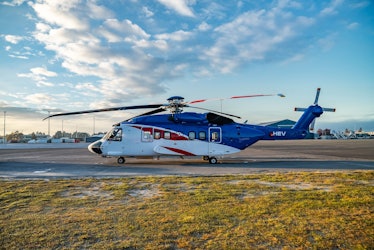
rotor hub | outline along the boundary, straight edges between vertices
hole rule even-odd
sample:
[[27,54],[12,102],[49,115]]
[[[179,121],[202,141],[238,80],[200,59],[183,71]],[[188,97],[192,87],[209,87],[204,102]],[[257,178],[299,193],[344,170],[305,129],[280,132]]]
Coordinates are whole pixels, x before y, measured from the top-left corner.
[[184,105],[185,107],[184,98],[180,96],[173,96],[167,99],[167,100],[169,104],[169,108],[171,112],[171,113],[175,114],[176,113],[181,113],[183,110]]

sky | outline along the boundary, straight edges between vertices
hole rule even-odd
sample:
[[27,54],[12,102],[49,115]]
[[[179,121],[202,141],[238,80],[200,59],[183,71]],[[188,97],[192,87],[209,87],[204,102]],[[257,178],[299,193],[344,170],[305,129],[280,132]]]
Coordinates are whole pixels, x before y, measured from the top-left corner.
[[297,120],[302,113],[293,111],[294,107],[306,107],[313,104],[317,87],[321,88],[319,103],[322,107],[337,108],[335,113],[325,113],[316,121],[316,128],[329,128],[338,130],[363,128],[368,131],[374,131],[374,2],[370,0],[311,0],[305,1],[279,0],[271,1],[149,0],[145,1],[135,0],[6,0],[0,2],[0,135],[5,127],[6,135],[17,130],[24,133],[39,132],[54,134],[58,130],[94,133],[108,131],[113,124],[145,111],[123,111],[60,117],[42,121],[48,114],[112,107],[164,103],[168,97],[175,95],[183,96],[186,101],[207,98],[224,98],[240,95],[284,93],[285,98],[274,96],[206,102],[198,106],[242,116],[237,122],[247,121],[254,124],[285,119]]

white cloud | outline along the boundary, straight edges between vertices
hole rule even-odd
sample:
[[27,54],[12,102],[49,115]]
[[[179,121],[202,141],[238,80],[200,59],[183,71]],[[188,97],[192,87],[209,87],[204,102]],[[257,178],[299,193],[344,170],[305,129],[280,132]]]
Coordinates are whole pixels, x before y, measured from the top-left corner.
[[142,12],[144,13],[146,17],[151,17],[155,14],[145,6],[142,7]]
[[35,81],[37,86],[40,87],[47,86],[45,87],[50,87],[54,86],[54,84],[46,81],[48,77],[56,77],[57,75],[57,73],[50,71],[49,71],[45,68],[39,67],[35,67],[37,68],[32,68],[30,69],[31,73],[21,73],[16,76],[21,77],[30,78]]
[[9,42],[13,44],[17,44],[18,43],[22,40],[23,40],[23,37],[22,36],[10,35],[5,35],[5,39],[8,43]]
[[79,2],[77,0],[55,1],[43,1],[43,0],[36,3],[29,3],[39,17],[48,23],[69,29],[82,30],[86,30],[88,27],[87,20],[83,17],[79,18],[76,14],[78,10],[75,8]]
[[87,15],[92,19],[105,19],[112,18],[115,16],[112,10],[107,9],[105,6],[95,4],[96,1],[88,1],[87,5],[88,9],[88,13]]
[[241,65],[258,60],[271,60],[278,57],[282,60],[289,58],[298,53],[298,47],[288,47],[286,50],[281,48],[303,34],[303,30],[315,24],[315,19],[310,17],[293,15],[288,8],[298,8],[301,6],[295,6],[285,1],[279,1],[277,6],[269,10],[263,9],[245,12],[230,22],[222,24],[214,29],[215,43],[202,54],[201,58],[208,61],[213,69],[218,70],[223,73],[229,73]]
[[358,1],[360,2],[352,3],[351,2],[350,7],[355,9],[364,8],[370,5],[370,1]]
[[24,98],[28,103],[33,104],[45,106],[46,103],[48,103],[54,99],[49,95],[44,93],[35,93],[37,94],[32,94],[27,96]]
[[201,31],[207,31],[211,29],[211,25],[207,24],[206,22],[202,22],[198,27],[198,30]]
[[49,77],[53,77],[57,76],[57,73],[50,71],[49,71],[46,69],[41,67],[38,67],[34,68],[30,69],[30,70],[33,74],[38,75]]
[[179,41],[183,41],[189,39],[193,34],[193,33],[188,31],[178,30],[178,31],[171,33],[167,33],[155,35],[156,38],[162,40],[168,40]]
[[0,4],[10,6],[17,6],[21,5],[25,2],[27,1],[25,0],[14,0],[10,1],[5,1],[0,3]]
[[36,85],[39,87],[53,87],[54,85],[53,83],[44,81],[42,80],[38,81],[37,80]]
[[191,1],[185,0],[171,0],[173,1],[167,0],[158,0],[159,2],[168,8],[173,10],[177,12],[179,14],[184,16],[193,17],[195,16],[192,10],[188,5]]
[[355,22],[348,24],[347,27],[349,30],[353,30],[357,28],[359,25],[359,23]]
[[283,64],[287,64],[293,62],[295,62],[303,60],[305,56],[304,54],[297,54],[295,55],[290,58],[286,59],[283,63]]
[[328,6],[321,10],[320,14],[323,16],[330,15],[334,15],[338,13],[337,9],[343,2],[343,0],[332,0]]
[[87,83],[89,82],[85,83],[80,83],[75,86],[76,89],[84,92],[100,92],[100,89],[91,83]]
[[135,43],[140,39],[149,39],[150,35],[145,32],[142,28],[135,24],[134,24],[129,20],[118,21],[117,19],[107,19],[100,28],[99,31],[109,42],[115,42],[126,41],[131,43]]
[[26,59],[24,60],[29,59],[27,56],[12,54],[10,54],[9,57],[21,59]]

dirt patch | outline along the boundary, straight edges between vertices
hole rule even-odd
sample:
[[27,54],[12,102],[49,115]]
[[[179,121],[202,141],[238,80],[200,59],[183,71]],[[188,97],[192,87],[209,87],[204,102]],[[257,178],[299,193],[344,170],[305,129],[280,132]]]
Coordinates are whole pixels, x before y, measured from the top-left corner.
[[133,189],[128,191],[128,193],[131,197],[135,197],[141,199],[147,199],[159,196],[161,195],[159,190],[158,185],[152,185],[148,188],[142,189]]

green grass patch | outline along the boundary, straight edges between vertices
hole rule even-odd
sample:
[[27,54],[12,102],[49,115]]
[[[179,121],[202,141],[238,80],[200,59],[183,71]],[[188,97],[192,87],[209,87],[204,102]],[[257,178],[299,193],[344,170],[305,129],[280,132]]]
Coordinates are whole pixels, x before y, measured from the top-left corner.
[[204,177],[146,177],[107,179],[41,180],[0,180],[0,245],[2,249],[191,249],[321,249],[371,249],[374,245],[374,171],[348,171],[328,173],[284,173]]

